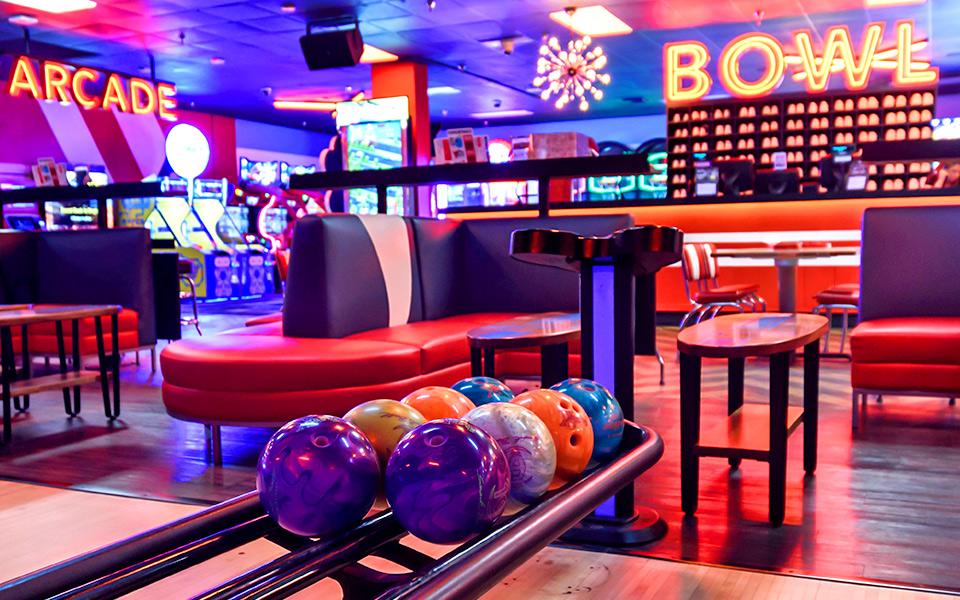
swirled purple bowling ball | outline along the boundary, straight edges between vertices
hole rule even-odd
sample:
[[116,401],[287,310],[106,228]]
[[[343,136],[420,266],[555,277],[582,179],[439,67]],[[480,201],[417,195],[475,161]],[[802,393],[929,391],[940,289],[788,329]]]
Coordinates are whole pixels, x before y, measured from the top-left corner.
[[507,403],[492,403],[474,409],[463,418],[492,436],[500,446],[506,457],[510,468],[510,495],[513,500],[525,504],[535,501],[547,490],[556,473],[557,455],[555,445],[549,430],[542,420],[530,410],[519,405]]
[[496,379],[489,377],[471,377],[460,380],[451,387],[468,398],[478,407],[487,404],[497,402],[510,402],[514,397],[513,392],[502,382]]
[[430,542],[444,544],[459,543],[491,526],[504,510],[510,492],[510,473],[507,459],[497,443],[491,436],[472,424],[458,419],[441,419],[419,426],[402,438],[387,464],[385,484],[387,499],[401,525],[417,537]]
[[590,418],[594,435],[594,444],[591,460],[605,462],[615,456],[622,440],[624,428],[624,418],[621,406],[614,396],[602,385],[589,379],[570,378],[555,385],[550,388],[572,398],[581,406]]
[[325,536],[346,530],[360,522],[370,509],[377,495],[380,481],[380,471],[375,448],[359,429],[340,418],[314,415],[297,419],[286,424],[273,435],[262,452],[257,468],[257,487],[263,508],[281,527],[295,534],[312,537]]

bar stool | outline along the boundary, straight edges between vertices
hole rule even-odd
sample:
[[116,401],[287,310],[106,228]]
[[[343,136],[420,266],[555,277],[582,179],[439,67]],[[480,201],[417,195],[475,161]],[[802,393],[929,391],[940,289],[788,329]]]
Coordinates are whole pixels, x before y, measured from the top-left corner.
[[821,291],[815,295],[817,304],[813,310],[814,314],[824,313],[828,320],[832,320],[833,311],[839,310],[842,315],[840,345],[838,353],[829,353],[829,346],[830,330],[828,330],[824,337],[822,356],[829,356],[850,358],[849,354],[844,351],[851,313],[859,313],[859,302],[860,288],[859,284],[840,284]]
[[766,302],[758,293],[758,284],[736,284],[720,286],[718,282],[718,263],[714,253],[716,249],[713,243],[692,243],[683,246],[682,264],[685,289],[689,300],[693,307],[682,319],[679,326],[682,331],[695,316],[695,322],[700,323],[708,313],[710,318],[714,318],[725,307],[733,308],[742,313],[748,308],[752,311],[766,311]]
[[198,305],[195,280],[193,278],[193,262],[187,259],[180,259],[178,262],[178,273],[180,281],[187,283],[189,290],[188,292],[180,291],[180,300],[191,299],[192,311],[193,316],[185,318],[181,317],[180,322],[181,325],[193,326],[196,328],[198,335],[203,335],[199,323]]

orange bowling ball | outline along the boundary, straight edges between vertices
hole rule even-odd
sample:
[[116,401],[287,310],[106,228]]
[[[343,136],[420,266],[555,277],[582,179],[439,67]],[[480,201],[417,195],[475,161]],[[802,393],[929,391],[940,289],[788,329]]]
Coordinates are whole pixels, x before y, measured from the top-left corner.
[[357,406],[344,415],[344,419],[354,425],[364,433],[376,450],[382,471],[386,468],[387,461],[402,437],[411,430],[426,422],[424,416],[413,407],[394,400],[382,399],[365,402]]
[[401,402],[414,408],[420,412],[427,421],[448,418],[459,419],[476,407],[466,396],[452,389],[438,386],[427,386],[419,389],[404,397]]
[[555,443],[557,455],[556,480],[563,482],[569,481],[579,476],[587,466],[593,451],[594,440],[591,422],[583,408],[569,396],[549,389],[538,389],[525,392],[515,397],[511,402],[518,404],[534,412],[547,426]]

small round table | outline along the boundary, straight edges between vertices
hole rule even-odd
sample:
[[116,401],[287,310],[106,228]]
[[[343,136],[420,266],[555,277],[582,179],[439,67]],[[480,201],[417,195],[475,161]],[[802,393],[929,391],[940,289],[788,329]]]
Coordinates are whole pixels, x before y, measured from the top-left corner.
[[[680,354],[681,454],[681,483],[682,507],[685,514],[694,515],[698,502],[699,457],[726,457],[734,470],[743,458],[767,462],[769,466],[769,520],[775,526],[781,525],[784,519],[787,448],[787,438],[802,423],[804,427],[804,470],[811,476],[816,468],[819,368],[819,341],[828,329],[828,321],[822,315],[774,313],[746,313],[718,317],[685,329],[678,334],[678,349]],[[700,433],[701,363],[703,357],[728,359],[727,419]],[[746,357],[770,357],[769,405],[744,404],[744,370]],[[789,406],[789,367],[794,351],[802,347],[804,359],[803,407]]]
[[497,349],[507,349],[539,347],[541,352],[541,385],[545,388],[560,382],[568,377],[568,343],[580,339],[581,329],[579,313],[568,313],[554,312],[523,316],[471,329],[466,335],[471,351],[471,363],[472,375],[495,377],[495,361],[494,354]]

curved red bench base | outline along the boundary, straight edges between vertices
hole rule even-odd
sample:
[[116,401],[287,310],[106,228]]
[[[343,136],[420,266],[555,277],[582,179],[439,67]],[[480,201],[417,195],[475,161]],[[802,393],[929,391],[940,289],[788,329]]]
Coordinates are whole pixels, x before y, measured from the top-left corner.
[[[168,413],[181,420],[220,425],[275,426],[308,414],[341,415],[362,402],[380,398],[399,399],[419,387],[431,385],[449,386],[470,374],[470,352],[465,333],[474,327],[515,317],[517,313],[474,313],[362,332],[345,338],[298,338],[282,336],[282,324],[278,321],[232,330],[219,335],[176,341],[161,352],[161,367],[165,376],[161,394]],[[538,348],[499,352],[496,356],[497,376],[540,374],[540,356]],[[579,343],[571,344],[570,371],[572,376],[580,372]]]

